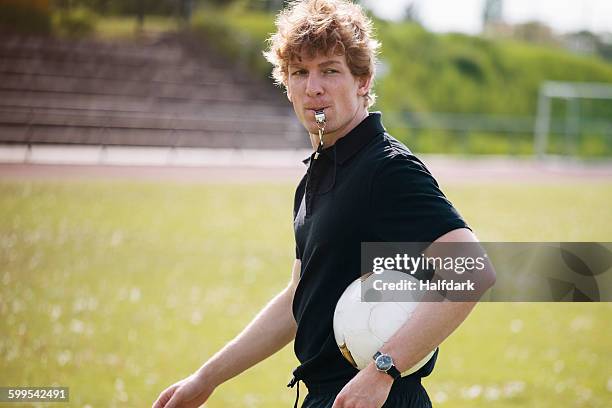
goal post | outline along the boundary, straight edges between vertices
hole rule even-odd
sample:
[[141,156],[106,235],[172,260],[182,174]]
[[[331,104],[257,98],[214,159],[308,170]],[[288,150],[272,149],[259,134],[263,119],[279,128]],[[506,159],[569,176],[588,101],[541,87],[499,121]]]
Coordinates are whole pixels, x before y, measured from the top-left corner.
[[537,108],[536,118],[534,128],[534,151],[538,158],[542,158],[546,156],[548,145],[548,136],[550,132],[551,120],[551,100],[557,98],[566,100],[567,104],[567,109],[566,128],[571,129],[576,129],[579,127],[578,118],[579,113],[578,102],[579,99],[603,99],[612,100],[612,84],[608,83],[597,83],[593,82],[589,83],[573,82],[545,81],[540,85]]

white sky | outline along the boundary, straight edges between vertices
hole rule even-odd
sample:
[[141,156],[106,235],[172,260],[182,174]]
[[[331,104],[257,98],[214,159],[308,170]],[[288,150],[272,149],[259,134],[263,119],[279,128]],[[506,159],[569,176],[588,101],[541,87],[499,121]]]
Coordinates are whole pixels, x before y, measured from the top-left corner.
[[[612,0],[503,0],[503,15],[505,20],[511,23],[517,23],[536,20],[546,23],[557,32],[576,31],[586,29],[596,32],[612,32]],[[482,27],[482,11],[485,0],[364,0],[364,4],[371,8],[379,17],[392,20],[402,15],[406,5],[415,2],[420,19],[429,30],[440,32],[455,31],[475,34],[480,32]]]

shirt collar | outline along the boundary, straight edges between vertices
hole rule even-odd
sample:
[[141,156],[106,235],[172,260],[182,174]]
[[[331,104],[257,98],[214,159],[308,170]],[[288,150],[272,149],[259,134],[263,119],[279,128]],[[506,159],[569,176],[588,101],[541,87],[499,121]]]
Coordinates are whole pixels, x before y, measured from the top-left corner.
[[[343,164],[358,152],[374,138],[380,134],[387,132],[381,122],[381,112],[371,112],[368,116],[346,135],[336,141],[334,145],[323,150],[322,153],[333,161],[334,157],[341,166]],[[303,160],[304,165],[309,165],[314,153]],[[333,154],[333,149],[336,149],[336,155]]]

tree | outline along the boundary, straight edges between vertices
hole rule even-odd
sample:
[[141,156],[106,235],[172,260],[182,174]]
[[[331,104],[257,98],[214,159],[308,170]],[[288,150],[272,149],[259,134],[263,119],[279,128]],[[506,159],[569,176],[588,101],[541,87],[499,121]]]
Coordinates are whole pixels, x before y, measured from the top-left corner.
[[490,24],[494,24],[503,22],[503,4],[502,0],[486,0],[483,10],[483,24],[485,27]]
[[405,8],[403,12],[402,21],[415,23],[421,25],[422,25],[421,22],[419,14],[418,6],[417,6],[416,2],[410,2]]
[[514,37],[520,40],[533,43],[553,45],[558,44],[558,40],[549,26],[539,21],[532,21],[521,24],[514,25]]

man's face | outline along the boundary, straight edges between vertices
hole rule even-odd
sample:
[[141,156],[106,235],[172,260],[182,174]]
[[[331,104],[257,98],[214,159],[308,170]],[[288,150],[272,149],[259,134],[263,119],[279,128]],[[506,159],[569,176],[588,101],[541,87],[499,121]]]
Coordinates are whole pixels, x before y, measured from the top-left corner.
[[288,65],[287,96],[292,103],[297,117],[310,134],[316,134],[318,129],[315,119],[315,110],[324,109],[326,118],[325,135],[335,140],[345,135],[362,121],[367,110],[364,101],[364,95],[368,93],[370,82],[369,78],[357,78],[351,73],[344,56],[333,55],[329,56],[320,54],[311,59],[294,60]]

